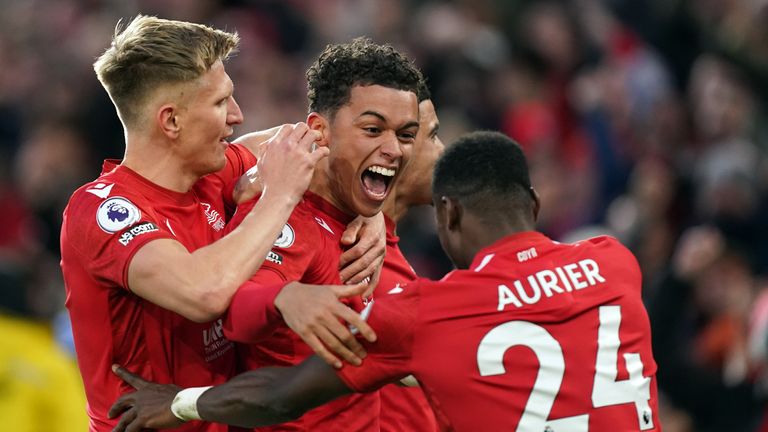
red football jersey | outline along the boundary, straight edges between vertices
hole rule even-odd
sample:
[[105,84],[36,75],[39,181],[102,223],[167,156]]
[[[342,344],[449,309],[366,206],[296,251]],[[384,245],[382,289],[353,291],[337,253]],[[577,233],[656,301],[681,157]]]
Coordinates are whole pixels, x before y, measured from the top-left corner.
[[[70,312],[78,361],[86,392],[91,431],[110,431],[118,422],[107,418],[107,410],[121,394],[133,390],[111,372],[111,364],[119,364],[147,379],[163,383],[174,383],[185,387],[211,385],[224,382],[235,372],[234,345],[224,338],[221,319],[209,323],[197,324],[132,294],[127,284],[129,263],[137,251],[150,241],[162,238],[176,239],[191,252],[223,237],[227,204],[222,193],[224,186],[232,183],[256,162],[248,149],[232,144],[226,152],[227,164],[222,171],[201,178],[187,194],[161,188],[126,167],[107,161],[99,178],[74,192],[65,210],[61,236],[62,267],[67,294],[66,305]],[[225,426],[192,422],[178,429],[186,431],[225,431]]]
[[[380,389],[381,409],[379,420],[382,432],[404,432],[409,431],[418,432],[438,430],[436,419],[420,387],[404,387],[397,384],[388,384]],[[386,254],[377,289],[378,296],[386,296],[389,290],[397,290],[408,283],[416,279],[417,275],[404,256],[398,246],[399,239],[395,234],[395,222],[385,216],[386,228]]]
[[[231,340],[250,344],[240,349],[247,369],[271,366],[286,366],[298,364],[313,353],[312,349],[281,321],[279,325],[274,324],[275,313],[266,317],[261,311],[273,308],[266,300],[274,298],[272,287],[291,281],[298,281],[310,284],[340,284],[339,271],[339,259],[342,252],[340,240],[347,224],[353,219],[317,195],[307,192],[301,202],[297,205],[259,271],[254,276],[249,283],[240,288],[233,298],[224,326],[227,337]],[[298,420],[277,426],[257,429],[261,431],[378,431],[379,397],[377,392],[343,397],[308,412]],[[239,207],[229,226],[231,230],[240,223],[243,215],[254,205],[253,201]],[[357,298],[344,301],[354,309],[360,311],[364,308],[362,299]]]
[[450,272],[441,282],[421,279],[387,295],[379,293],[368,320],[378,333],[378,342],[366,345],[369,354],[360,368],[344,367],[338,374],[354,390],[365,391],[412,373],[420,382],[443,428],[460,431],[497,430],[575,432],[661,430],[657,414],[656,367],[652,354],[649,321],[640,297],[641,274],[634,256],[613,238],[600,237],[570,245],[553,242],[540,233],[526,232],[509,236],[480,251],[468,270]]

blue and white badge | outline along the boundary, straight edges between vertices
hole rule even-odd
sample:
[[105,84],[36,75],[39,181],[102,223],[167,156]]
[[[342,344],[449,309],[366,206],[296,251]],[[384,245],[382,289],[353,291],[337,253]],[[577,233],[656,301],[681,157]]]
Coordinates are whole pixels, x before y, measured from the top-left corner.
[[98,208],[96,217],[99,227],[104,231],[111,234],[121,230],[131,225],[140,220],[141,216],[140,210],[126,198],[120,197],[114,197],[104,201]]
[[286,248],[290,247],[294,243],[295,237],[294,231],[290,225],[286,223],[283,228],[280,234],[274,243],[274,247]]

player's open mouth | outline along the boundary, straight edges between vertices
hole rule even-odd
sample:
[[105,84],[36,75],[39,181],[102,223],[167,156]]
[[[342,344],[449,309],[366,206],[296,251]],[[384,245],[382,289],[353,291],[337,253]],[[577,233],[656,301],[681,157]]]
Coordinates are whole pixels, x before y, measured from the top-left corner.
[[373,200],[380,201],[386,198],[388,192],[397,172],[397,168],[389,168],[378,165],[373,165],[364,170],[361,175],[361,179],[364,192]]

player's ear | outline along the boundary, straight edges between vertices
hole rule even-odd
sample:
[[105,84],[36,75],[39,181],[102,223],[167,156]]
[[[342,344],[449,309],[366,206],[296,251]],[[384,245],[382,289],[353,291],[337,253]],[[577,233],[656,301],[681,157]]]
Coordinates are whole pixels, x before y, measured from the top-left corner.
[[456,231],[460,228],[462,219],[464,215],[463,208],[458,200],[453,198],[443,196],[441,199],[444,209],[445,225],[449,231]]
[[536,190],[532,187],[530,187],[529,192],[530,192],[533,204],[532,208],[533,216],[533,221],[536,222],[538,218],[538,216],[540,209],[540,200],[539,195]]
[[168,137],[172,139],[178,138],[180,132],[180,128],[178,116],[178,107],[174,104],[169,103],[161,106],[156,112],[156,122],[161,131]]
[[321,136],[320,140],[315,141],[315,144],[319,146],[323,146],[327,147],[329,143],[329,124],[327,118],[321,114],[313,112],[308,115],[307,120],[307,125],[313,130],[320,132]]

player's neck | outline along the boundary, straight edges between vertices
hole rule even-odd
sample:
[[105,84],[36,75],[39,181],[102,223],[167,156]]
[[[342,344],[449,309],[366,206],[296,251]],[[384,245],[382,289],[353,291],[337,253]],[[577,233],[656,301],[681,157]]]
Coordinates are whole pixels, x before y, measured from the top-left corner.
[[331,184],[332,181],[326,166],[322,166],[322,164],[326,163],[327,158],[324,160],[320,161],[314,172],[313,177],[307,190],[318,196],[333,205],[334,207],[342,212],[351,216],[357,216],[334,195]]
[[122,164],[153,183],[164,188],[178,192],[184,193],[188,192],[199,178],[196,174],[187,172],[177,157],[170,151],[168,146],[160,146],[138,136],[126,138],[126,149]]
[[531,231],[535,229],[534,223],[522,219],[518,220],[495,221],[491,224],[485,223],[477,219],[468,223],[463,223],[462,226],[465,250],[469,259],[467,262],[471,262],[475,255],[485,248],[492,245],[502,239],[511,235],[522,232]]
[[396,187],[390,192],[390,195],[385,202],[382,210],[385,215],[397,224],[405,215],[412,206],[402,195],[398,195],[398,191]]

